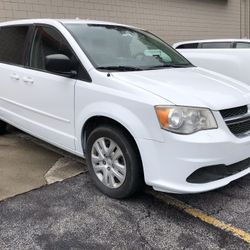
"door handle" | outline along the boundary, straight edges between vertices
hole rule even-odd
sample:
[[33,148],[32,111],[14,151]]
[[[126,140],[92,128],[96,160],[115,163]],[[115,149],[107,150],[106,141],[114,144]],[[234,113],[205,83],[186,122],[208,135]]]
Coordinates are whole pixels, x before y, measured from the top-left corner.
[[23,80],[25,83],[30,85],[34,83],[34,80],[30,77],[23,77]]
[[14,73],[10,76],[11,78],[11,79],[19,81],[17,80],[20,80],[20,78],[18,74]]

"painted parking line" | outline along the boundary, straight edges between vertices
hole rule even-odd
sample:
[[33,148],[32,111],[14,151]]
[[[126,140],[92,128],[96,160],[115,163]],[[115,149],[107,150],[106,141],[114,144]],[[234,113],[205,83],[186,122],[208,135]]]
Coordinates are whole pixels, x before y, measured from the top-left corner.
[[244,231],[229,224],[223,222],[213,217],[208,215],[200,210],[196,208],[194,208],[187,204],[181,201],[163,193],[153,191],[153,190],[148,189],[147,188],[146,193],[154,197],[168,205],[176,208],[204,222],[222,230],[228,232],[241,239],[250,244],[250,233]]

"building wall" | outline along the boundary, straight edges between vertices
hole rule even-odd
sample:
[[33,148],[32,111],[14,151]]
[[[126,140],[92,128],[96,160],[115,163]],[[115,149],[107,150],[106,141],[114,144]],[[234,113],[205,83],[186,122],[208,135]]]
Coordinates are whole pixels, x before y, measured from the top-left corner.
[[242,9],[244,13],[245,8],[241,1],[245,2],[250,0],[153,0],[42,0],[0,0],[0,20],[6,20],[28,18],[75,18],[105,20],[114,21],[142,27],[155,33],[170,43],[182,40],[213,38],[237,38],[248,35],[245,30],[246,16],[241,17]]
[[250,0],[241,0],[241,37],[245,37],[249,38],[250,34]]

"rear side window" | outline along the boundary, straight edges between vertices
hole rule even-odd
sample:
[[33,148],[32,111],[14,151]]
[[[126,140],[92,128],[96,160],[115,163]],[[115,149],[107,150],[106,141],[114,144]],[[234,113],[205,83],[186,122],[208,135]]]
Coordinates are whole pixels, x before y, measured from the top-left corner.
[[22,65],[26,40],[28,33],[29,27],[27,26],[9,26],[7,27],[1,27],[0,30],[0,62],[11,64],[20,65]]
[[232,48],[232,43],[230,42],[211,42],[207,43],[202,43],[200,44],[200,48],[209,49],[217,49],[228,48]]
[[176,47],[176,49],[194,49],[198,47],[198,43],[191,43],[189,44],[183,44]]

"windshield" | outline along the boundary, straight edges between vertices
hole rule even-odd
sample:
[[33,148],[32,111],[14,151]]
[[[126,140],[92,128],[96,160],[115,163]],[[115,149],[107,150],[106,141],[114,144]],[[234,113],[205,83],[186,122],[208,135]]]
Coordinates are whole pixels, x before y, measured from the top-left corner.
[[82,49],[96,68],[101,70],[136,70],[155,69],[165,67],[188,67],[192,66],[189,61],[182,56],[171,47],[155,36],[147,32],[126,27],[113,25],[87,24],[65,24],[66,28],[70,31]]

